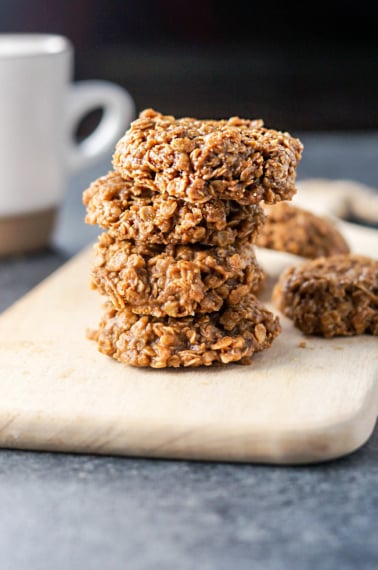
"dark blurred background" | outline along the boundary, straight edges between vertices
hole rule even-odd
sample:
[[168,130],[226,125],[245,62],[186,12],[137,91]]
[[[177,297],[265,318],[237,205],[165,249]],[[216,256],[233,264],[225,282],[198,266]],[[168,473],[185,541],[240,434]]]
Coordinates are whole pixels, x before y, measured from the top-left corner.
[[48,32],[64,34],[71,39],[75,47],[75,79],[106,79],[124,85],[134,97],[138,111],[149,106],[168,114],[218,118],[234,115],[263,118],[267,127],[292,131],[378,130],[378,62],[377,19],[367,2],[314,2],[308,3],[262,2],[231,0],[223,3],[215,0],[0,0],[0,32]]

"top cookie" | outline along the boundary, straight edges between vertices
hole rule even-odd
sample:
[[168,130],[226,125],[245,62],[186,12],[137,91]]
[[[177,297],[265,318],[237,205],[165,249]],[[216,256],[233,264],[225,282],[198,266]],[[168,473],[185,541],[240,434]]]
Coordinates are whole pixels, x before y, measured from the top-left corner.
[[125,179],[132,179],[135,185],[149,188],[194,203],[202,203],[214,198],[231,199],[243,204],[254,204],[264,201],[269,204],[291,199],[296,191],[295,186],[296,170],[302,155],[303,146],[300,140],[285,132],[264,128],[262,120],[250,120],[233,117],[227,120],[203,120],[187,117],[177,119],[172,116],[163,115],[151,109],[145,109],[116,144],[113,160],[114,169]]

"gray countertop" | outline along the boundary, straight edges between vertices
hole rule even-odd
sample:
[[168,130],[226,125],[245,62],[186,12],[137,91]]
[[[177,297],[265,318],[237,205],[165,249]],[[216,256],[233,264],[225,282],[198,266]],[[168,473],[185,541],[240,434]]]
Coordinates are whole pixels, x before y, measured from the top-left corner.
[[[0,450],[0,570],[47,570],[126,569],[135,570],[243,569],[284,570],[298,569],[347,570],[378,570],[378,431],[377,427],[368,442],[356,452],[339,460],[308,466],[280,466],[176,461]],[[85,225],[81,194],[87,183],[110,170],[110,157],[105,156],[96,167],[71,179],[60,213],[52,245],[46,252],[0,262],[0,311],[7,307],[95,238],[99,229]],[[304,155],[298,171],[298,178],[314,177],[355,180],[378,188],[378,133],[299,134],[304,144]]]

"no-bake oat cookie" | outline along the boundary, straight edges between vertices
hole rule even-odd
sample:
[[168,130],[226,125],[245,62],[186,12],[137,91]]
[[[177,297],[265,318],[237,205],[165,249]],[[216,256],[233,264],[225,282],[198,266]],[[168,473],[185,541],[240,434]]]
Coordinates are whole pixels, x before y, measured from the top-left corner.
[[116,144],[112,160],[113,170],[94,181],[82,194],[86,210],[85,223],[97,225],[105,231],[98,239],[91,271],[91,286],[106,297],[106,309],[97,329],[89,335],[97,344],[99,351],[121,362],[138,367],[195,367],[231,363],[250,363],[254,353],[268,348],[281,331],[279,317],[266,308],[256,296],[266,277],[255,256],[255,243],[266,219],[263,206],[291,199],[296,192],[295,179],[303,148],[301,141],[288,133],[265,128],[262,121],[234,117],[222,120],[205,120],[188,117],[176,118],[146,108]]
[[120,312],[108,301],[105,312],[97,330],[91,333],[90,337],[97,342],[99,351],[120,361],[133,366],[158,368],[171,367],[193,367],[234,362],[249,364],[254,353],[269,348],[281,329],[278,318],[261,304],[253,295],[249,295],[238,305],[225,307],[219,312],[177,319],[168,317],[161,319],[150,316],[139,316],[132,312],[128,305]]
[[268,206],[264,206],[264,210],[267,216],[264,224],[257,237],[256,244],[261,247],[286,252],[308,258],[313,258],[351,252],[349,246],[341,232],[331,220],[286,202]]
[[287,317],[293,321],[294,325],[306,334],[321,335],[325,337],[361,335],[365,333],[374,335],[378,335],[378,261],[365,256],[353,254],[342,254],[329,257],[324,257],[304,262],[298,266],[289,268],[282,273],[273,291],[273,301],[278,309]]
[[201,120],[189,117],[178,118],[168,115],[163,115],[151,109],[146,109],[137,118],[116,145],[113,157],[113,167],[123,178],[133,180],[135,185],[173,196],[196,204],[205,202],[212,198],[231,199],[243,204],[272,203],[292,198],[296,191],[295,185],[296,169],[301,158],[303,147],[301,141],[288,133],[265,128],[261,120],[251,121],[233,117],[227,120]]
[[129,304],[132,311],[138,314],[178,317],[218,311],[226,301],[230,304],[237,304],[250,293],[258,290],[264,277],[264,273],[257,263],[253,245],[248,243],[238,248],[234,246],[218,247],[204,247],[200,245],[170,245],[166,246],[119,241],[104,233],[100,237],[95,247],[96,254],[92,270],[92,286],[109,297],[116,308],[122,309]]
[[223,246],[237,242],[254,240],[261,229],[265,219],[264,213],[260,205],[241,205],[231,200],[212,199],[202,204],[193,204],[165,194],[157,193],[149,189],[135,186],[131,180],[126,181],[116,172],[109,172],[108,174],[97,179],[83,193],[83,200],[87,213],[84,221],[89,224],[97,224],[118,239],[132,240],[154,244],[180,244],[198,243]]

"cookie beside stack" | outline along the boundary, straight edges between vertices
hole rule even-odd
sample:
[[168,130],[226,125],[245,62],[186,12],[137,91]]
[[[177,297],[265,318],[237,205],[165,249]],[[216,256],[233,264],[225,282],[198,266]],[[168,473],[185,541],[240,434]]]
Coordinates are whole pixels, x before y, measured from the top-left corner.
[[254,245],[265,218],[261,204],[291,199],[295,192],[296,169],[302,153],[302,143],[286,133],[264,128],[261,121],[244,120],[236,117],[226,120],[177,119],[148,109],[140,114],[117,144],[113,157],[114,170],[94,181],[82,196],[87,212],[85,221],[105,229],[95,246],[96,254],[92,269],[92,286],[106,297],[105,311],[97,329],[92,335],[100,351],[126,364],[158,368],[208,365],[233,362],[249,363],[254,353],[268,348],[281,330],[278,319],[255,297],[265,276],[255,259]]

